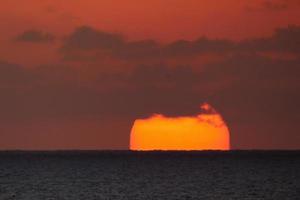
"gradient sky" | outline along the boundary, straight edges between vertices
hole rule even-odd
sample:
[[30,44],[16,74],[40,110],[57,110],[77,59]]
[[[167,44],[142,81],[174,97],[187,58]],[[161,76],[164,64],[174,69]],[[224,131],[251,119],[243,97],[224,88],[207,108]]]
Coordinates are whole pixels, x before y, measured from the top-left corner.
[[0,149],[128,149],[130,130],[135,119],[148,117],[155,113],[160,113],[167,116],[189,116],[199,114],[199,105],[207,101],[220,112],[227,123],[231,133],[231,144],[233,149],[300,149],[299,123],[300,113],[300,0],[223,0],[154,0],[150,1],[134,0],[1,0],[0,9]]

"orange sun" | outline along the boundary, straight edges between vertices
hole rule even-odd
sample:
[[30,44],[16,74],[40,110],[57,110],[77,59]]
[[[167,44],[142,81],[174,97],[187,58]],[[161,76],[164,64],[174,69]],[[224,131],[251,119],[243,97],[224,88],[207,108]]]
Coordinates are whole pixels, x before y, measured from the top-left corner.
[[170,118],[158,114],[146,119],[136,119],[131,131],[130,140],[130,149],[133,150],[230,150],[230,134],[227,126],[220,114],[219,114],[208,104],[203,104],[201,108],[203,112],[196,116],[189,116]]

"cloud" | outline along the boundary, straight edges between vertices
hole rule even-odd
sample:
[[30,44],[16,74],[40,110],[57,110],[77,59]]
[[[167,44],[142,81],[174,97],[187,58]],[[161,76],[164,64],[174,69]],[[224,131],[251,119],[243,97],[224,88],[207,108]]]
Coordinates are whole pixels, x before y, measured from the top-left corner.
[[[102,32],[88,27],[81,27],[66,38],[60,52],[64,56],[70,56],[80,55],[84,58],[91,55],[98,59],[86,62],[62,62],[58,64],[47,65],[31,68],[5,62],[0,62],[0,90],[1,94],[0,107],[0,117],[2,121],[20,119],[69,119],[92,116],[98,120],[105,118],[118,118],[131,123],[133,119],[146,117],[154,113],[161,113],[170,117],[195,115],[199,110],[199,105],[204,102],[211,102],[223,116],[230,128],[233,135],[233,148],[240,147],[236,145],[256,144],[253,138],[259,138],[266,135],[270,138],[274,135],[281,136],[277,141],[283,141],[285,134],[294,139],[295,132],[279,133],[287,128],[295,130],[300,117],[299,95],[300,57],[295,57],[291,59],[274,59],[261,55],[260,52],[273,51],[277,52],[300,53],[297,44],[300,38],[298,25],[285,28],[277,29],[273,36],[237,42],[226,40],[203,38],[193,41],[180,40],[167,44],[161,44],[153,40],[146,40],[128,41],[122,35]],[[207,53],[225,55],[223,59],[203,64],[176,61],[182,58],[189,60],[194,56]],[[128,62],[125,66],[121,64],[121,70],[114,70],[114,63],[100,63],[107,55],[116,60],[124,60]],[[175,59],[173,65],[163,61],[169,58]],[[108,70],[101,70],[105,65]],[[162,62],[151,62],[156,59]],[[93,62],[92,68],[88,62]],[[248,143],[241,143],[246,139]]]
[[286,28],[280,28],[276,29],[274,34],[270,37],[261,38],[255,39],[249,39],[241,42],[239,46],[240,46],[240,49],[247,51],[257,52],[262,51],[270,51],[298,53],[300,52],[300,46],[298,45],[300,42],[300,26],[291,25]]
[[[273,60],[263,57],[250,55],[246,56],[240,55],[236,55],[225,61],[208,67],[207,68],[206,74],[212,82],[222,80],[227,80],[231,82],[209,97],[207,101],[215,105],[227,121],[233,135],[233,143],[249,148],[274,148],[274,144],[278,148],[292,148],[289,146],[291,138],[298,138],[296,129],[298,129],[297,122],[300,118],[300,112],[299,108],[300,96],[298,92],[300,88],[299,77],[300,76],[299,59],[291,60]],[[298,145],[293,143],[294,148]],[[261,138],[258,142],[256,138]]]
[[198,39],[193,41],[183,41],[185,40],[176,41],[164,47],[164,52],[165,50],[166,55],[171,56],[182,56],[182,55],[186,56],[205,53],[209,52],[212,53],[222,53],[234,50],[235,44],[233,41],[231,41],[224,39],[209,39],[205,37],[202,37]]
[[64,46],[63,45],[62,50],[84,49],[88,50],[95,49],[112,49],[122,45],[124,42],[122,36],[116,34],[99,31],[87,26],[84,26],[77,28],[71,35],[66,38]]
[[194,41],[188,41],[180,40],[170,44],[164,45],[160,44],[153,40],[149,40],[127,41],[124,36],[118,34],[103,32],[87,26],[83,26],[76,29],[73,33],[66,37],[64,44],[61,49],[61,51],[66,59],[84,59],[85,55],[87,59],[91,59],[90,54],[99,59],[109,56],[114,58],[126,60],[131,60],[150,59],[171,57],[193,55],[208,52],[216,52],[216,53],[225,51],[232,49],[233,45],[231,41],[225,40],[211,40],[204,37],[198,39]]
[[[295,138],[294,132],[281,133],[285,127],[295,128],[300,116],[300,96],[298,92],[300,88],[299,82],[300,72],[299,68],[300,60],[274,60],[256,55],[241,55],[237,54],[217,63],[206,64],[200,71],[188,65],[184,66],[150,65],[137,65],[127,73],[116,72],[112,73],[104,73],[91,68],[81,69],[72,67],[47,65],[36,68],[26,68],[17,65],[1,62],[0,67],[1,92],[0,115],[2,122],[9,121],[60,119],[75,119],[92,117],[98,120],[110,118],[122,119],[130,124],[133,119],[146,117],[154,113],[161,113],[169,117],[196,115],[199,110],[199,105],[204,102],[210,102],[219,110],[229,127],[232,134],[232,142],[233,148],[252,145],[260,147],[254,139],[269,136],[261,140],[267,143],[268,137],[278,136],[280,141],[284,141],[285,137]],[[90,72],[93,76],[86,76],[82,72],[87,70],[95,70]],[[242,143],[246,139],[247,143]]]
[[[199,70],[188,65],[184,66],[150,65],[137,65],[129,73],[117,72],[98,72],[97,69],[81,69],[64,66],[42,66],[37,68],[29,69],[19,66],[2,62],[0,66],[2,101],[7,100],[6,104],[2,104],[2,115],[6,116],[3,110],[7,110],[7,114],[16,116],[27,115],[40,117],[45,116],[95,115],[100,116],[110,115],[135,116],[144,116],[153,113],[162,113],[170,116],[195,114],[200,103],[212,100],[214,105],[221,107],[237,107],[234,109],[246,110],[251,113],[257,107],[261,107],[267,113],[274,113],[280,105],[279,101],[291,100],[296,104],[294,100],[299,99],[298,91],[300,87],[298,79],[300,75],[299,64],[299,59],[291,61],[285,60],[273,60],[259,56],[251,56],[235,55],[221,62],[208,64]],[[82,72],[88,70],[92,70],[89,75],[85,76]],[[20,114],[19,110],[27,111]],[[268,104],[264,105],[267,99]]]
[[268,10],[278,11],[285,10],[289,7],[287,3],[287,2],[282,1],[280,2],[276,2],[268,0],[267,0],[262,3],[262,7]]
[[251,5],[246,6],[246,10],[249,11],[270,11],[274,12],[283,11],[287,10],[291,5],[291,3],[295,3],[289,0],[263,0],[257,5]]
[[16,37],[15,40],[21,42],[41,43],[46,43],[53,42],[55,40],[55,36],[53,34],[45,32],[43,32],[39,30],[29,30],[25,31]]
[[[209,99],[229,101],[230,93],[236,100],[247,96],[249,100],[243,100],[239,102],[253,101],[252,106],[262,99],[273,99],[269,94],[276,94],[279,98],[293,96],[297,96],[295,92],[299,87],[298,81],[299,69],[299,58],[288,60],[278,59],[274,60],[260,55],[255,52],[268,51],[274,51],[299,52],[298,42],[300,28],[296,26],[291,27],[278,29],[272,36],[261,39],[253,39],[237,43],[232,41],[224,40],[214,40],[203,38],[193,41],[177,41],[170,44],[162,45],[152,40],[134,41],[127,41],[122,35],[106,33],[87,27],[82,27],[66,38],[64,45],[61,50],[63,55],[76,51],[84,52],[97,51],[104,51],[116,59],[129,59],[131,67],[117,71],[107,62],[107,71],[98,70],[104,66],[99,62],[95,62],[93,67],[84,64],[78,68],[69,63],[55,66],[47,65],[32,69],[25,69],[24,67],[5,63],[1,63],[1,73],[2,89],[12,87],[25,93],[30,107],[40,105],[39,110],[44,110],[44,114],[55,112],[59,115],[68,115],[67,113],[106,115],[104,114],[143,115],[157,112],[174,116],[178,114],[193,114],[200,103]],[[221,60],[206,64],[176,64],[170,65],[166,62],[158,62],[154,64],[150,61],[158,57],[162,59],[169,57],[187,57],[205,52],[214,52],[220,54],[232,53]],[[137,64],[133,61],[143,58],[148,58],[143,62]],[[273,111],[268,109],[267,113]],[[220,103],[221,107],[226,107]]]
[[[210,96],[208,101],[221,108],[220,112],[225,113],[226,119],[237,124],[257,124],[261,121],[265,121],[265,123],[295,123],[299,118],[299,106],[300,96],[297,91],[300,89],[300,84],[298,80],[300,75],[300,68],[298,67],[300,63],[300,59],[292,60],[273,60],[258,56],[251,56],[235,55],[229,59],[220,63],[207,66],[205,74],[212,82],[217,82],[221,80],[227,80],[228,84],[220,87],[214,94]],[[261,128],[266,128],[262,126]]]
[[292,25],[285,28],[276,29],[273,35],[269,37],[259,38],[253,38],[241,41],[240,42],[223,39],[211,39],[204,37],[192,41],[180,40],[167,44],[161,44],[153,40],[145,40],[129,41],[125,39],[125,37],[119,34],[104,32],[86,26],[77,28],[73,33],[67,36],[61,49],[61,52],[65,60],[95,61],[109,58],[113,59],[129,61],[154,60],[176,59],[190,57],[190,58],[201,55],[210,54],[214,54],[223,55],[235,53],[242,51],[245,53],[262,52],[275,52],[296,53],[300,53],[300,48],[298,44],[300,40],[300,26]]
[[[21,66],[2,62],[0,66],[1,82],[0,90],[2,97],[0,106],[2,111],[0,115],[0,119],[11,118],[45,118],[52,117],[61,118],[76,116],[122,116],[126,117],[141,116],[160,111],[169,115],[176,115],[176,113],[187,114],[198,108],[199,98],[194,98],[195,88],[199,85],[198,74],[188,67],[182,67],[170,68],[166,66],[137,66],[129,73],[104,73],[92,71],[93,76],[85,76],[80,69],[64,66],[42,66],[35,68],[25,68]],[[170,101],[172,97],[174,100]]]

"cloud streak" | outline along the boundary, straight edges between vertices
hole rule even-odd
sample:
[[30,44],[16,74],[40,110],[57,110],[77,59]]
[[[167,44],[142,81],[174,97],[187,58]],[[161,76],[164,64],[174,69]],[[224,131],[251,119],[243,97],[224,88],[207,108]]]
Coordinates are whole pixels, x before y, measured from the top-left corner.
[[54,42],[56,38],[55,37],[53,34],[45,32],[38,30],[29,30],[25,31],[16,37],[15,40],[19,42],[23,42],[38,43],[47,43]]

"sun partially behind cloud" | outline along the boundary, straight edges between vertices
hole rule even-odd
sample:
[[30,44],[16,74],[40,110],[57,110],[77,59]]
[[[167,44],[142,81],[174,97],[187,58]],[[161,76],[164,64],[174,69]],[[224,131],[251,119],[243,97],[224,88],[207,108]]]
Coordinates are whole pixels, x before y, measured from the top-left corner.
[[208,104],[203,104],[201,107],[203,113],[196,116],[168,117],[158,114],[146,119],[138,119],[135,121],[131,131],[130,144],[130,149],[133,150],[230,150],[230,136],[229,129],[219,113],[218,113]]

